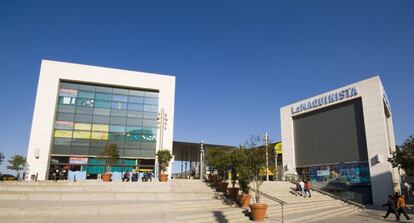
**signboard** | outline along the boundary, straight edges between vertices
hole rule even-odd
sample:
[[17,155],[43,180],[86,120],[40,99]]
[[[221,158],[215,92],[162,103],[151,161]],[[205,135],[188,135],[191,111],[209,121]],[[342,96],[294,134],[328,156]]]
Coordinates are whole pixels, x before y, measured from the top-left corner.
[[305,101],[296,106],[291,107],[291,113],[292,115],[323,106],[324,106],[337,102],[354,97],[358,95],[358,90],[354,87],[346,89],[342,90],[341,90],[331,94],[326,95],[316,98]]
[[72,164],[87,164],[88,162],[88,158],[80,157],[70,157],[69,163]]
[[282,155],[282,143],[280,142],[278,143],[274,146],[274,148],[276,152],[276,154],[280,155],[281,153]]
[[326,170],[317,170],[317,176],[329,176],[330,175],[330,171],[329,168]]

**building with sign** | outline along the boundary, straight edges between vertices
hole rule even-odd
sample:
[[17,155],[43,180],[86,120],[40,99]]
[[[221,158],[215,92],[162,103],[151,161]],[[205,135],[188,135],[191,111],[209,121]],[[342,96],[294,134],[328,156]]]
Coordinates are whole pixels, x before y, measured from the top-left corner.
[[118,162],[112,167],[112,171],[117,172],[128,171],[135,167],[145,171],[156,171],[155,154],[160,148],[172,151],[173,137],[175,77],[163,75],[59,62],[43,60],[41,66],[27,157],[28,166],[27,178],[42,180],[51,179],[56,173],[65,174],[78,171],[85,173],[88,178],[95,178],[104,171],[103,161],[97,158],[107,144],[117,144],[120,156]]
[[283,146],[283,167],[286,174],[295,174],[311,180],[314,185],[329,185],[363,195],[363,202],[377,205],[385,203],[388,195],[399,189],[399,174],[386,160],[395,149],[395,144],[391,108],[379,76],[370,78],[290,105],[281,108],[281,131]]

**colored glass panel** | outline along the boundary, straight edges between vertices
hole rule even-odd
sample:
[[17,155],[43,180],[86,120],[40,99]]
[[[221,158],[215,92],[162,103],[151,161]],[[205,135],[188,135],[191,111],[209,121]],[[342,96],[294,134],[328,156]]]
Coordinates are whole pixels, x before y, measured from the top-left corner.
[[108,132],[109,130],[109,125],[95,124],[93,124],[92,127],[92,131],[97,131]]
[[91,128],[91,124],[85,123],[75,123],[74,128],[74,129],[79,130],[86,130],[88,131],[89,130],[90,132]]
[[59,91],[59,96],[73,97],[77,97],[77,95],[78,91],[73,89],[64,89],[62,87]]
[[54,135],[54,137],[67,138],[72,138],[72,131],[64,130],[55,130]]
[[72,130],[74,125],[74,123],[73,122],[65,121],[56,121],[55,124],[55,129],[59,129]]
[[91,137],[92,139],[107,140],[108,140],[108,132],[92,132]]
[[79,131],[77,130],[73,132],[73,138],[86,139],[90,139],[91,135],[91,132],[87,131]]

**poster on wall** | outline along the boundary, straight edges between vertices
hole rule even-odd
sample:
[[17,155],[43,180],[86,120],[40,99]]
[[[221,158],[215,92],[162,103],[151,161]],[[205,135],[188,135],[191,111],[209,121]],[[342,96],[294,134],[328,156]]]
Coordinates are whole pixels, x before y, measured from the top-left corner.
[[69,162],[71,164],[80,164],[78,165],[87,164],[88,162],[88,158],[82,157],[70,157]]

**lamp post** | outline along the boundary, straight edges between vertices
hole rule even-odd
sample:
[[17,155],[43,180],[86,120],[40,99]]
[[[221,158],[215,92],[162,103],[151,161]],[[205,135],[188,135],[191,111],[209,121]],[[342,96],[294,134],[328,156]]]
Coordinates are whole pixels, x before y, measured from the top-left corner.
[[[157,126],[160,130],[159,141],[159,150],[163,150],[163,146],[164,132],[167,128],[167,115],[165,112],[165,111],[163,107],[159,113],[158,112],[157,119]],[[158,176],[158,171],[159,173],[158,166],[159,165],[156,165],[155,168],[155,176]]]
[[266,181],[269,181],[268,164],[268,145],[269,137],[267,132],[265,132],[264,138],[265,142],[266,156]]
[[200,176],[200,180],[203,180],[204,176],[204,147],[202,139],[200,142],[200,172],[199,170]]

